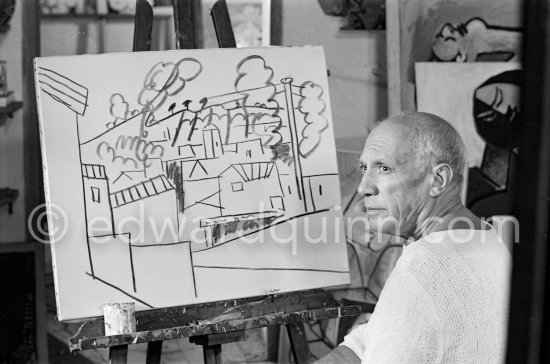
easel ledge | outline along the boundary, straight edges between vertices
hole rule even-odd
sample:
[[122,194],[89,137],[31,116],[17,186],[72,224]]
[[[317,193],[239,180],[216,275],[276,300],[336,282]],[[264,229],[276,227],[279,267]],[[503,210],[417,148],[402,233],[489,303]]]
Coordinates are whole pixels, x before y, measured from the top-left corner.
[[249,298],[187,306],[180,306],[136,312],[137,332],[128,334],[105,336],[104,323],[103,317],[92,319],[83,323],[77,333],[68,340],[70,352],[155,341],[169,340],[189,337],[233,332],[268,326],[280,325],[342,317],[359,315],[362,309],[358,306],[349,306],[343,307],[329,294],[322,290],[318,289],[278,295]]

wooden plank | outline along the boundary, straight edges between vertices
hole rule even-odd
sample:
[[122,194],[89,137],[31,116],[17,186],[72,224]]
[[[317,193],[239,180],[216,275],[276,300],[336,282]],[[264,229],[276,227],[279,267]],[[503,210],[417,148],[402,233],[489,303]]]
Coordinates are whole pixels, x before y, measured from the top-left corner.
[[161,354],[163,341],[153,341],[148,343],[147,349],[146,360],[146,364],[160,364],[161,358]]
[[219,0],[212,6],[211,14],[218,43],[220,48],[236,48],[236,42],[234,34],[231,23],[231,21],[226,2],[225,0]]
[[119,346],[114,346],[110,348],[109,355],[109,363],[112,364],[126,364],[127,362],[128,345],[121,345]]
[[[267,296],[254,297],[186,306],[177,306],[136,312],[136,331],[148,331],[173,327],[186,326],[190,324],[205,323],[205,318],[210,318],[210,322],[240,318],[248,318],[281,312],[288,312],[335,307],[339,307],[340,303],[322,289],[311,290]],[[103,316],[84,322],[75,338],[82,336],[91,337],[97,337],[104,336],[104,325]]]
[[153,22],[153,11],[151,6],[147,0],[137,0],[134,24],[133,51],[150,51],[151,49],[152,36]]
[[48,356],[47,329],[46,306],[45,279],[44,252],[45,246],[41,243],[32,243],[35,247],[34,261],[35,277],[35,314],[36,326],[35,330],[38,362],[47,361]]
[[287,364],[290,360],[292,354],[290,346],[289,337],[287,333],[287,330],[280,330],[279,341],[277,361],[273,361],[278,364]]
[[[40,28],[39,1],[20,1],[22,15],[22,49],[21,66],[23,75],[22,98],[25,102],[23,109],[23,140],[24,146],[25,206],[27,220],[35,208],[44,203],[44,191],[41,154],[34,77],[34,58],[40,56]],[[45,350],[41,348],[42,357],[37,359],[47,358],[47,342],[41,338],[38,347],[46,346]],[[30,242],[34,239],[27,228],[26,233],[26,240]],[[36,226],[37,219],[39,214],[35,214],[30,226]]]
[[206,335],[236,331],[241,331],[255,328],[299,322],[320,320],[360,314],[361,310],[359,306],[349,306],[347,307],[337,307],[286,313],[275,313],[244,319],[238,319],[205,324],[200,324],[166,328],[148,331],[140,331],[133,333],[108,336],[91,337],[84,334],[85,329],[81,328],[77,334],[69,340],[69,350],[75,351],[110,347],[119,345],[132,344],[161,340],[166,340],[183,338],[201,335]]
[[204,363],[207,364],[221,364],[222,362],[221,350],[222,351],[221,345],[215,345],[213,346],[204,346],[203,349],[203,353]]
[[279,355],[278,354],[280,339],[280,326],[268,326],[267,329],[267,356],[266,361],[271,362],[278,362]]
[[300,364],[308,364],[312,362],[312,358],[310,352],[303,322],[298,322],[294,323],[290,323],[286,325],[290,343],[291,349],[295,363]]
[[401,78],[401,68],[400,64],[401,60],[400,53],[400,21],[399,8],[400,0],[386,0],[386,47],[388,87],[388,111],[389,115],[394,115],[400,113],[402,109],[402,93],[401,89],[403,80]]
[[176,45],[178,49],[193,49],[200,48],[202,44],[201,17],[201,11],[200,0],[173,0],[174,18],[176,37]]
[[550,169],[550,110],[547,105],[550,94],[550,66],[548,62],[550,50],[550,0],[524,1],[524,24],[525,28],[523,61],[524,79],[520,108],[523,122],[521,128],[520,162],[516,180],[523,182],[517,184],[516,195],[522,197],[517,199],[514,211],[520,226],[520,240],[513,248],[513,267],[511,281],[510,308],[507,354],[506,363],[535,363],[546,362],[550,354],[546,333],[549,326],[549,246],[549,229]]
[[233,332],[217,334],[205,335],[191,337],[189,340],[197,345],[209,346],[218,345],[235,342],[245,341],[246,339],[245,331],[235,331]]
[[283,0],[271,0],[270,19],[270,45],[282,46],[282,33],[283,11]]

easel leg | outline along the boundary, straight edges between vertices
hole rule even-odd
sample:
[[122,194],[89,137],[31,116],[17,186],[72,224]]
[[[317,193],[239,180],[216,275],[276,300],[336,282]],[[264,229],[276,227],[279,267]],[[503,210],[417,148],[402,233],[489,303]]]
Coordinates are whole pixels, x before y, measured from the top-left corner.
[[153,341],[148,343],[147,349],[146,360],[146,364],[160,364],[161,354],[163,341]]
[[128,345],[121,345],[119,346],[114,346],[110,347],[109,356],[109,363],[112,364],[126,364],[127,362]]
[[292,352],[294,358],[295,364],[308,364],[312,362],[308,344],[304,326],[303,322],[299,322],[297,323],[292,323],[286,325]]
[[267,326],[267,361],[272,362],[278,362],[279,356],[278,358],[278,354],[280,339],[279,341],[280,335],[280,325],[273,326]]
[[204,345],[203,348],[204,363],[207,364],[222,364],[221,348],[221,344],[216,344],[218,345],[212,345],[210,346]]

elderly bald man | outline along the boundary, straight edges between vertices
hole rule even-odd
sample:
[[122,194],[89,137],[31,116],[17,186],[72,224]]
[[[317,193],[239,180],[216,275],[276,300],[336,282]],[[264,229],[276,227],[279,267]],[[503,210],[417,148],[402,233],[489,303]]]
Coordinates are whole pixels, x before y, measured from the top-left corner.
[[319,363],[491,363],[504,361],[507,321],[508,284],[511,259],[509,252],[493,228],[470,212],[461,202],[460,195],[466,161],[464,144],[455,129],[443,119],[427,113],[408,113],[392,117],[378,124],[368,136],[360,161],[364,175],[358,189],[364,200],[364,208],[371,230],[396,235],[406,239],[403,253],[387,281],[372,316],[367,324],[358,327],[348,334],[342,344],[322,359]]

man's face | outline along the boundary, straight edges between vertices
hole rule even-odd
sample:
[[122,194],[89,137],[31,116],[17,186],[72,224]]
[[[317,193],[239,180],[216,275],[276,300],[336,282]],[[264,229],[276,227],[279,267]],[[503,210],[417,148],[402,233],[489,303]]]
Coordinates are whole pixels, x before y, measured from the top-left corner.
[[409,236],[418,228],[422,212],[426,208],[430,198],[429,191],[427,160],[421,167],[418,162],[409,139],[412,133],[404,126],[390,120],[378,125],[371,133],[368,138],[362,155],[360,159],[364,175],[357,191],[364,197],[364,204],[371,231],[376,231],[394,235]]

